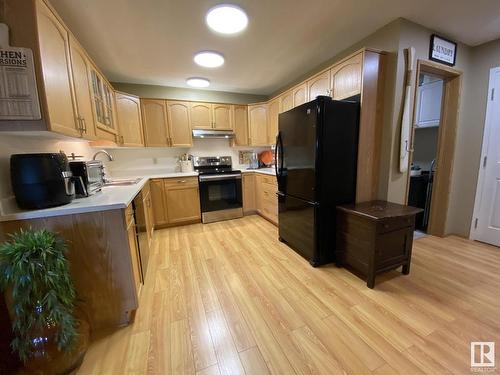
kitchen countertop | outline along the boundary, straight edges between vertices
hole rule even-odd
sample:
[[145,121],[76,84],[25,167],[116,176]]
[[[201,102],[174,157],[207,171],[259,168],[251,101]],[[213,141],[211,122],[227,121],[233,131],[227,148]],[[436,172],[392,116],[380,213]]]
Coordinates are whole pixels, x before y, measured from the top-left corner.
[[243,174],[244,173],[249,173],[253,172],[254,173],[258,173],[276,176],[274,167],[269,167],[271,168],[267,168],[249,169],[241,170]]
[[[2,215],[0,215],[0,222],[31,219],[91,212],[116,209],[124,209],[129,205],[144,186],[149,179],[156,178],[168,178],[198,176],[198,172],[182,173],[177,173],[172,173],[155,174],[142,177],[138,183],[132,185],[120,186],[107,186],[103,187],[102,191],[95,194],[90,197],[75,199],[70,203],[65,205],[43,209],[35,210],[24,210],[19,208],[16,203],[14,198],[4,201],[2,205]],[[130,176],[131,179],[137,176]]]
[[[43,209],[35,210],[23,210],[18,207],[13,197],[7,200],[2,203],[2,213],[0,216],[0,222],[19,220],[33,219],[47,217],[84,213],[116,209],[123,209],[127,207],[141,190],[149,179],[160,178],[191,177],[199,176],[197,172],[182,173],[180,172],[165,173],[153,174],[145,176],[127,176],[127,178],[142,178],[137,184],[122,186],[106,186],[99,192],[89,197],[76,199],[70,203],[65,205]],[[241,169],[242,173],[258,173],[275,176],[275,172],[274,168],[261,168],[259,169]],[[123,180],[123,177],[118,178]]]

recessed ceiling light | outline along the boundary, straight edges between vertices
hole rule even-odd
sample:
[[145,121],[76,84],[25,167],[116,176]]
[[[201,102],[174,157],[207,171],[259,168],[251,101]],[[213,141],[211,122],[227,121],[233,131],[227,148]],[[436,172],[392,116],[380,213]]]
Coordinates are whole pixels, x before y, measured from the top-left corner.
[[216,52],[212,51],[203,51],[198,53],[194,56],[194,60],[198,65],[209,68],[213,68],[218,67],[224,64],[224,57],[220,54]]
[[214,31],[225,34],[232,34],[237,33],[245,29],[248,24],[248,17],[244,11],[238,6],[227,4],[221,4],[210,9],[206,17],[206,23]]
[[193,78],[188,78],[186,81],[187,84],[193,87],[202,88],[207,87],[210,85],[210,81],[209,80],[204,78],[192,77]]

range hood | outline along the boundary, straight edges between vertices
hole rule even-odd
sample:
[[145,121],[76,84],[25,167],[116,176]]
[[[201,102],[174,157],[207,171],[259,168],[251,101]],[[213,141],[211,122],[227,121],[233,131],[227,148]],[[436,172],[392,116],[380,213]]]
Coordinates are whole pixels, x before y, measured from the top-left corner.
[[218,130],[212,129],[208,130],[200,129],[195,129],[191,132],[193,133],[193,138],[218,139],[230,139],[234,138],[234,132],[230,130]]

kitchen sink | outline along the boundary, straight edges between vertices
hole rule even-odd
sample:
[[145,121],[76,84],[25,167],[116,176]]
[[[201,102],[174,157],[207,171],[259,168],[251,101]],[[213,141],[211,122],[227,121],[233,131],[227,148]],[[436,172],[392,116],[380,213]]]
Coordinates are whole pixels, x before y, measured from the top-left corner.
[[138,183],[143,178],[136,178],[134,179],[116,179],[108,181],[104,183],[104,186],[125,186],[134,185]]

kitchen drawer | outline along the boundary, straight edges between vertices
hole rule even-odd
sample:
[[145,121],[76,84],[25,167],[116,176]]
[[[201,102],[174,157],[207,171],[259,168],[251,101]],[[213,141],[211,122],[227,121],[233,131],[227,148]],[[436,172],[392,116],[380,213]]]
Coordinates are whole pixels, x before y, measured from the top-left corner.
[[415,218],[414,216],[406,216],[402,217],[387,218],[377,223],[377,233],[381,234],[386,233],[400,229],[413,226]]
[[262,197],[264,200],[273,201],[277,203],[277,187],[269,184],[262,183],[261,186]]
[[187,186],[191,187],[194,186],[198,186],[198,177],[187,177],[183,178],[168,178],[164,179],[164,183],[166,187],[171,187],[176,186],[180,187],[183,186]]
[[274,185],[272,186],[277,186],[277,184],[276,177],[271,175],[265,175],[261,174],[259,176],[260,180],[263,184]]

